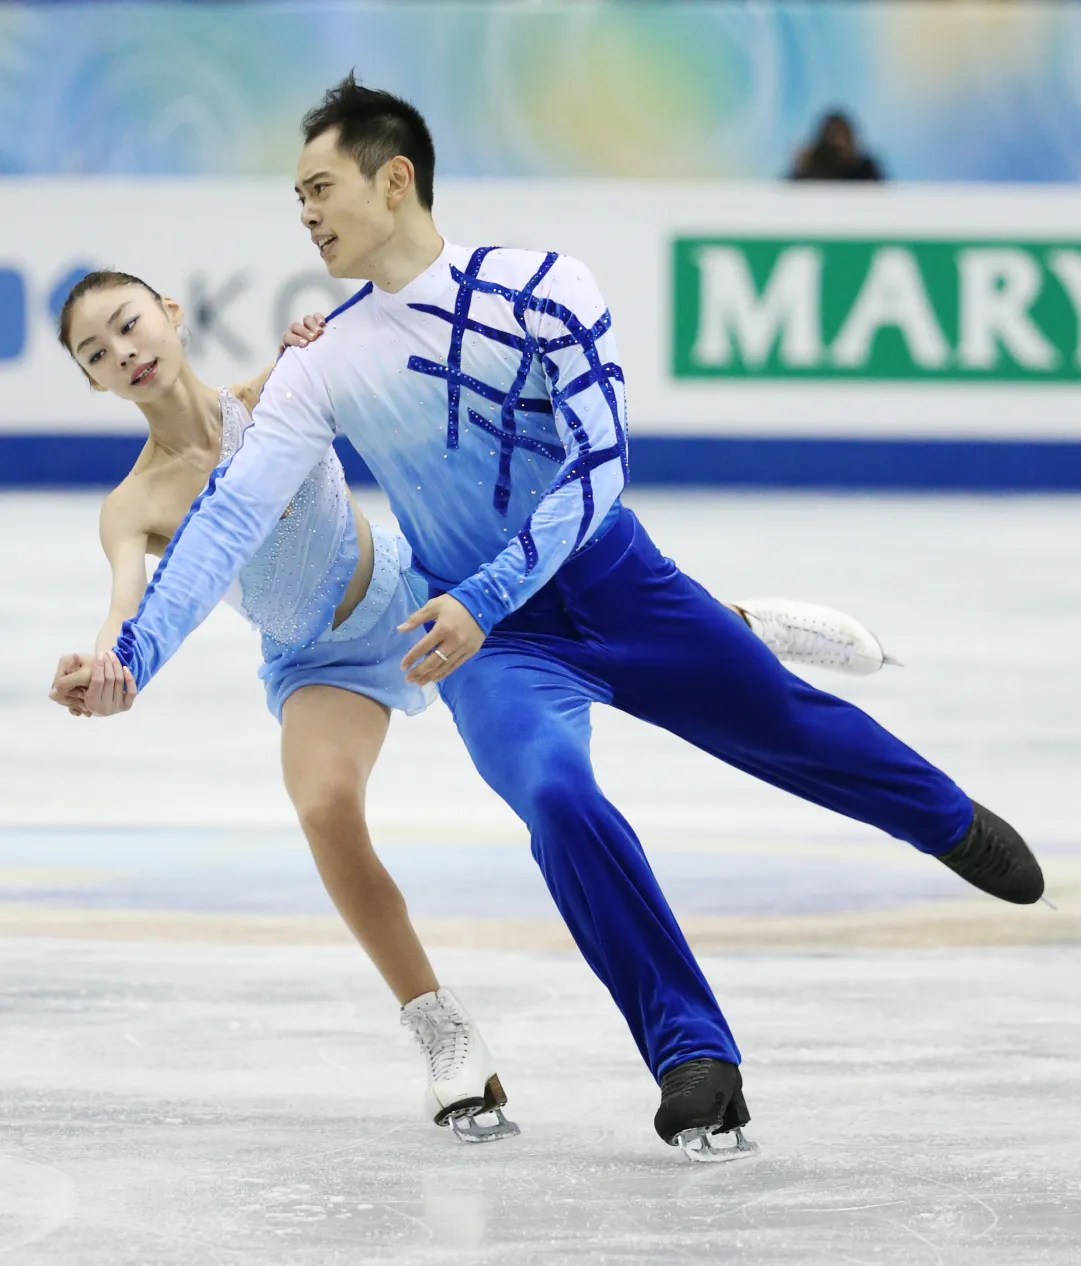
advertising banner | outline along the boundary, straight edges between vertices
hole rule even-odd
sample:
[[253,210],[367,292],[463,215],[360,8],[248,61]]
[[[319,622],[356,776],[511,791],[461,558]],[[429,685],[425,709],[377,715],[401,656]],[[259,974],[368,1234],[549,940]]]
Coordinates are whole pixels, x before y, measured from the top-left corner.
[[[1081,377],[1078,312],[1081,301],[1081,194],[1071,189],[818,189],[689,182],[449,181],[437,185],[436,221],[447,238],[467,246],[497,244],[561,250],[587,262],[608,300],[627,373],[630,421],[637,435],[1071,438],[1081,438]],[[0,246],[0,432],[139,432],[143,420],[132,406],[94,391],[56,342],[56,316],[70,285],[89,268],[107,266],[134,273],[184,305],[193,363],[206,380],[227,385],[254,374],[274,357],[282,329],[304,311],[329,311],[362,284],[330,279],[299,220],[295,198],[287,181],[42,181],[0,181],[0,220],[7,230]]]
[[1081,287],[1081,239],[1071,242],[841,239],[819,238],[782,239],[745,237],[724,239],[676,238],[673,257],[674,313],[672,370],[676,378],[858,380],[890,382],[1077,382]]
[[[1081,487],[1081,231],[1081,193],[1071,188],[954,187],[810,188],[717,182],[489,181],[439,182],[435,210],[441,232],[457,244],[518,246],[565,252],[587,263],[608,301],[626,374],[635,477],[641,480],[860,486]],[[0,184],[0,483],[108,482],[146,428],[138,409],[92,388],[56,340],[56,317],[70,286],[91,267],[113,267],[134,274],[183,305],[191,360],[204,381],[227,386],[253,376],[274,358],[283,328],[306,311],[329,312],[362,284],[329,278],[302,224],[289,181],[41,179]]]

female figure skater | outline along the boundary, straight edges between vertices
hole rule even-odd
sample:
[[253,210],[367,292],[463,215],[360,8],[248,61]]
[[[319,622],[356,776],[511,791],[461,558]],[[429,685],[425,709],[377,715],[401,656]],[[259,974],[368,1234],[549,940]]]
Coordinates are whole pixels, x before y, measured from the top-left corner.
[[[309,476],[268,540],[246,567],[228,601],[261,631],[268,706],[282,724],[282,774],[322,879],[338,910],[402,1006],[402,1022],[413,1030],[428,1060],[427,1115],[463,1139],[486,1140],[519,1132],[499,1111],[506,1101],[493,1062],[473,1021],[451,992],[441,987],[409,918],[402,894],[374,851],[365,818],[365,787],[387,732],[391,708],[416,714],[428,703],[422,690],[406,681],[399,664],[416,637],[396,630],[417,605],[404,577],[412,556],[403,538],[369,523],[352,501],[340,463],[331,451]],[[110,652],[123,622],[136,614],[146,586],[146,554],[160,557],[211,473],[237,451],[270,367],[251,382],[220,390],[200,381],[187,360],[179,333],[182,308],[134,276],[116,272],[92,272],[72,289],[62,309],[59,337],[94,387],[133,402],[148,420],[149,439],[131,471],[103,503],[99,535],[112,569],[112,598],[92,656],[67,656],[61,661],[51,697],[82,715],[130,709],[135,690]],[[497,1114],[494,1126],[473,1119],[489,1110]]]

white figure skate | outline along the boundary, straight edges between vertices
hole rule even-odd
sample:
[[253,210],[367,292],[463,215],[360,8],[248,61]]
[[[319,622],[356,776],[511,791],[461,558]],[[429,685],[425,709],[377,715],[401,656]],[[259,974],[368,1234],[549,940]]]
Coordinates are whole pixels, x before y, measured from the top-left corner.
[[900,664],[897,660],[886,655],[877,637],[852,617],[843,612],[824,606],[778,598],[742,601],[734,604],[743,615],[752,631],[783,661],[799,665],[813,666],[855,676],[869,675],[880,670],[884,664]]
[[[501,1110],[507,1101],[490,1054],[470,1016],[450,991],[442,988],[412,1000],[401,1009],[401,1024],[410,1028],[424,1052],[428,1068],[428,1086],[425,1096],[425,1114],[441,1126],[450,1125],[456,1137],[465,1142],[488,1142],[519,1135],[519,1126],[505,1118]],[[494,1114],[495,1121],[482,1122],[479,1117]]]

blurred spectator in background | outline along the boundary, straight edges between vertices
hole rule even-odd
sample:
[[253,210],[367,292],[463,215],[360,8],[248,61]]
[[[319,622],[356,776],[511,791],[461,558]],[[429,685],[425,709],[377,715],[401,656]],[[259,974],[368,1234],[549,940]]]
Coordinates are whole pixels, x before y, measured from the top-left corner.
[[834,111],[824,116],[812,142],[797,153],[789,178],[793,180],[837,181],[882,181],[885,176],[877,160],[862,149],[852,120],[846,113]]

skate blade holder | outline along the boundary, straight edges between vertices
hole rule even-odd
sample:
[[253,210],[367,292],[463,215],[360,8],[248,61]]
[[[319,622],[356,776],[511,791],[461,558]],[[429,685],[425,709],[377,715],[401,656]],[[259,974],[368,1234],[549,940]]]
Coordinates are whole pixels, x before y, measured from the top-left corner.
[[745,1138],[740,1127],[735,1127],[730,1133],[734,1141],[728,1146],[715,1147],[715,1142],[726,1136],[721,1131],[704,1127],[695,1127],[679,1133],[674,1141],[691,1161],[705,1163],[723,1163],[747,1159],[759,1152],[758,1144]]
[[[482,1143],[520,1136],[520,1129],[515,1122],[507,1120],[502,1111],[507,1099],[497,1075],[493,1074],[486,1084],[483,1098],[464,1101],[444,1111],[436,1119],[436,1125],[450,1125],[455,1137],[464,1143]],[[481,1117],[495,1117],[494,1121],[480,1121]]]
[[[485,1143],[514,1137],[520,1135],[520,1126],[505,1117],[500,1107],[494,1107],[489,1109],[481,1108],[468,1109],[450,1116],[447,1120],[456,1138],[465,1143]],[[494,1116],[495,1121],[483,1121],[479,1118]]]

